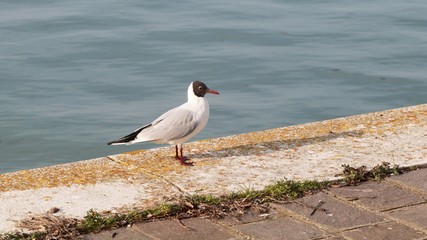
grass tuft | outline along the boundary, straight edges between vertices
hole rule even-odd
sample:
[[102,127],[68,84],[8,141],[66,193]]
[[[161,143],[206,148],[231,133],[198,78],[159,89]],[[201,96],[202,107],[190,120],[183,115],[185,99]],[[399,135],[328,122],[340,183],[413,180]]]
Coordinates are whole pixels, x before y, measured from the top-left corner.
[[367,170],[367,167],[363,165],[359,167],[355,168],[348,165],[342,165],[344,169],[342,173],[338,175],[343,177],[344,185],[356,185],[362,182],[370,180],[380,181],[392,175],[397,175],[409,170],[414,170],[411,168],[400,168],[398,165],[390,166],[390,163],[386,162],[382,162],[384,163],[378,165],[374,167],[370,170]]
[[381,164],[376,166],[370,171],[371,175],[370,178],[376,181],[380,181],[392,175],[396,175],[401,174],[404,170],[397,165],[395,165],[392,167],[391,168],[390,163],[386,162],[384,162]]
[[0,240],[33,240],[42,239],[46,239],[46,233],[42,232],[26,233],[18,232],[14,232],[16,233],[8,233],[0,235]]
[[215,205],[219,205],[221,202],[221,198],[208,194],[210,195],[194,195],[188,196],[186,200],[190,202],[191,204],[196,205],[202,204]]
[[98,212],[92,209],[87,212],[87,214],[81,222],[77,225],[79,232],[83,233],[96,232],[113,227],[117,226],[118,227],[123,219],[123,216],[122,216],[118,214],[114,214],[109,216],[105,216]]
[[281,200],[292,200],[303,196],[305,193],[315,191],[326,187],[330,184],[327,182],[321,182],[312,180],[300,181],[283,180],[271,185],[266,187],[263,191],[265,195],[274,199]]

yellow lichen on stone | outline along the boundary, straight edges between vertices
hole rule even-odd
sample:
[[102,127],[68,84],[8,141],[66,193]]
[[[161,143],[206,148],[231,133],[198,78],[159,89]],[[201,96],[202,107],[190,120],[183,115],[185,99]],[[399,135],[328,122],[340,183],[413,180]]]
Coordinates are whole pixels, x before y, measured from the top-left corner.
[[93,184],[97,182],[115,178],[119,178],[130,175],[129,172],[117,165],[111,164],[109,160],[104,160],[96,159],[98,160],[84,161],[76,163],[66,164],[49,167],[35,169],[3,174],[0,175],[0,192],[15,190],[20,190],[44,188],[48,188],[60,186],[69,186],[75,184]]
[[[357,139],[371,139],[384,138],[412,128],[415,126],[427,124],[427,105],[421,105],[412,107],[381,112],[353,116],[299,125],[246,133],[231,136],[205,140],[184,144],[184,150],[196,166],[208,169],[212,166],[216,166],[223,158],[250,156],[261,160],[263,156],[272,152],[280,152],[288,158],[297,160],[307,146],[314,145],[325,146],[323,145],[333,146],[337,145],[336,141],[346,139],[345,144],[355,143],[351,150],[358,150],[366,147]],[[145,178],[149,179],[181,174],[191,172],[191,168],[181,165],[175,159],[175,148],[171,146],[147,150],[138,150],[104,158],[31,170],[26,170],[0,175],[0,191],[19,190],[65,186],[91,184],[108,181],[115,179],[140,179]],[[335,154],[335,159],[340,159],[343,155]]]

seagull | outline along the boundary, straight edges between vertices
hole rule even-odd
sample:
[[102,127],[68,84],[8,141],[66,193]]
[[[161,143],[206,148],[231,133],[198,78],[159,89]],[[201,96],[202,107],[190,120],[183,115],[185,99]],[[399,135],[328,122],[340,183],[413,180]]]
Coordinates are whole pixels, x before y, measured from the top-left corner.
[[183,149],[182,144],[200,132],[207,124],[209,116],[209,103],[204,97],[206,93],[215,94],[220,94],[215,90],[209,89],[203,82],[195,81],[189,85],[187,92],[188,98],[187,102],[179,106],[168,111],[160,116],[152,122],[141,127],[128,135],[108,143],[108,145],[129,145],[141,142],[153,142],[159,144],[166,144],[175,145],[176,160],[179,160],[182,165],[193,165],[190,163],[186,162],[187,158],[183,156]]

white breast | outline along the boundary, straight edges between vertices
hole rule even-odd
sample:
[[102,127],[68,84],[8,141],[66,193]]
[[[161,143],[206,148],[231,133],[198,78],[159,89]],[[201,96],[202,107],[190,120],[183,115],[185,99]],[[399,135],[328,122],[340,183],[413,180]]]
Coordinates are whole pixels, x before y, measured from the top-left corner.
[[181,106],[182,107],[187,109],[193,112],[194,114],[194,122],[195,120],[197,126],[194,130],[194,131],[184,137],[179,139],[175,139],[168,142],[169,144],[173,145],[177,144],[181,144],[185,142],[197,134],[204,129],[207,124],[209,117],[209,104],[207,100],[205,98],[201,97],[197,97],[197,98],[191,100]]

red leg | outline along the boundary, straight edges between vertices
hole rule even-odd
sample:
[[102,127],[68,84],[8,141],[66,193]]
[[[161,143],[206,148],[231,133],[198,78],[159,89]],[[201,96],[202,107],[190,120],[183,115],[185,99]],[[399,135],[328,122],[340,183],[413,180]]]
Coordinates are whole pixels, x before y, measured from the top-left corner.
[[175,145],[176,154],[175,158],[178,160],[180,160],[180,158],[178,154],[178,145]]
[[180,146],[180,155],[181,155],[179,159],[181,164],[184,165],[186,165],[190,166],[194,164],[190,163],[189,163],[185,161],[189,159],[183,156],[183,148],[181,144]]

